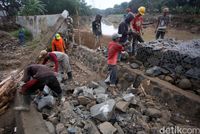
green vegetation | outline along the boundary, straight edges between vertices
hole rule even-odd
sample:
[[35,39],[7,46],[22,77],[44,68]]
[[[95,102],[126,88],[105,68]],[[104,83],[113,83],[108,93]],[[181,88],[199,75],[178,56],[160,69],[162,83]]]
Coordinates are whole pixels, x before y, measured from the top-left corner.
[[175,14],[188,14],[192,15],[196,14],[196,15],[200,14],[200,0],[132,0],[129,2],[124,2],[119,5],[114,5],[114,7],[113,8],[109,8],[104,10],[95,9],[95,8],[91,10],[95,13],[106,14],[106,15],[113,14],[125,13],[125,9],[129,7],[129,9],[130,7],[135,14],[140,6],[145,6],[147,10],[147,12],[155,13],[159,13],[161,12],[163,7],[167,7],[170,9],[170,13]]
[[44,14],[45,10],[46,12],[45,5],[42,1],[38,0],[27,0],[21,8],[19,12],[19,15],[25,15],[23,16],[30,15],[35,15]]
[[71,15],[76,15],[77,13],[80,15],[91,15],[91,10],[90,6],[88,6],[84,0],[1,0],[0,3],[0,9],[2,9],[6,11],[6,15],[11,16],[15,15],[18,13],[21,15],[32,15],[51,14],[55,14],[62,13],[63,10],[68,10]]
[[[24,29],[25,40],[28,41],[32,39],[32,35],[30,31],[28,29]],[[18,38],[18,34],[20,29],[19,29],[15,31],[13,31],[12,30],[11,35],[17,38]]]

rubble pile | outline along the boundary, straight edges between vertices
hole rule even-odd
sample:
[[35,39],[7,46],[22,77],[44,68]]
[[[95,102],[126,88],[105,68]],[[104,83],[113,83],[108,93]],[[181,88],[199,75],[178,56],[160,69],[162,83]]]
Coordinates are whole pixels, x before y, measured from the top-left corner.
[[[59,105],[58,105],[52,110],[43,109],[42,111],[43,117],[46,121],[47,128],[52,132],[50,133],[63,134],[67,133],[72,134],[116,134],[136,134],[155,133],[159,131],[163,126],[174,126],[178,120],[180,124],[187,124],[186,118],[178,113],[172,113],[168,108],[167,103],[164,107],[160,104],[156,103],[155,99],[147,95],[144,95],[140,88],[136,89],[131,85],[128,89],[124,91],[119,91],[116,96],[112,94],[112,90],[99,83],[93,81],[85,86],[76,87],[71,95],[69,92],[65,97],[65,100]],[[172,116],[177,118],[171,119]],[[180,116],[182,120],[180,123]]]
[[[198,81],[200,80],[200,40],[193,40],[186,42],[178,41],[171,39],[166,39],[162,40],[158,40],[142,44],[141,45],[138,49],[136,59],[142,61],[144,65],[147,69],[146,73],[152,76],[160,76],[160,78],[170,82],[182,88],[187,89],[192,89],[195,93],[200,94],[200,85]],[[188,83],[185,85],[191,85],[186,88],[180,83],[185,83],[181,81],[185,81]]]
[[19,60],[22,54],[22,51],[19,44],[18,39],[17,39],[13,37],[8,33],[0,30],[0,55],[1,59],[0,64],[0,81],[2,81],[4,77],[5,79],[6,74],[6,70],[10,69],[14,69],[18,68],[21,64],[20,60]]

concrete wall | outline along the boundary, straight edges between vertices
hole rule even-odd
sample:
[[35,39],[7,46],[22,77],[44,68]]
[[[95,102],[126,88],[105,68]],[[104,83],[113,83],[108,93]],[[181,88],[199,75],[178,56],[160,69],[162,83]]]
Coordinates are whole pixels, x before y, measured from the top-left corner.
[[16,23],[28,29],[32,32],[34,38],[40,37],[41,34],[45,34],[47,32],[48,28],[49,28],[53,27],[55,23],[56,23],[58,19],[61,15],[59,14],[55,14],[53,15],[46,15],[30,16],[17,16],[16,19]]

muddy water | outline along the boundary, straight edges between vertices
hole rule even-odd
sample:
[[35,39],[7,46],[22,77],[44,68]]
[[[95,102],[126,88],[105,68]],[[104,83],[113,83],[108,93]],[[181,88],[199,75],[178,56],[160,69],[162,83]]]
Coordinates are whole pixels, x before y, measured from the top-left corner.
[[[178,40],[185,40],[183,41],[194,39],[200,39],[200,34],[192,34],[192,33],[188,31],[180,30],[172,29],[172,28],[167,31],[169,32],[167,32],[165,37],[168,38],[174,38]],[[155,32],[154,34],[155,28],[154,30],[153,26],[148,26],[150,27],[144,28],[144,33],[143,37],[145,41],[150,41],[155,39]],[[111,36],[113,33],[117,33],[117,28],[116,28],[112,25],[108,25],[104,23],[102,23],[102,31],[103,35]]]

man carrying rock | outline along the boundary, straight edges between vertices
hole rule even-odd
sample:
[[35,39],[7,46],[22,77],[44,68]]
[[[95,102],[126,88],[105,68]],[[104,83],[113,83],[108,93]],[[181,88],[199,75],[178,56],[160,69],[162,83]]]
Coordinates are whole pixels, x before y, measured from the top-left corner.
[[123,45],[122,47],[119,43],[120,37],[123,35],[117,34],[113,34],[112,36],[112,40],[113,41],[109,42],[108,49],[108,57],[107,61],[108,67],[108,76],[106,80],[105,79],[105,83],[110,84],[110,87],[116,87],[117,81],[117,63],[118,53],[124,50]]
[[[68,79],[68,80],[72,80],[72,71],[71,66],[70,64],[68,55],[64,53],[55,51],[51,52],[47,52],[46,50],[42,50],[40,53],[40,58],[44,58],[44,60],[42,64],[46,64],[48,60],[53,61],[55,65],[55,72],[60,72],[58,73],[66,75],[67,73]],[[64,79],[62,80],[66,80],[66,76],[60,76]]]
[[[30,95],[37,93],[39,89],[39,92],[44,90],[45,85],[49,87],[50,88],[52,92],[55,97],[61,97],[62,91],[59,83],[53,71],[50,70],[47,66],[38,64],[31,64],[25,68],[24,73],[21,84],[22,87],[21,88],[19,91],[19,93],[23,95],[23,100],[26,105],[29,105],[30,103]],[[28,110],[30,109],[26,106],[21,106],[23,107],[16,107],[15,110]]]
[[156,39],[160,39],[158,38],[164,39],[165,34],[167,30],[167,27],[169,23],[169,18],[168,14],[169,12],[169,8],[164,8],[163,11],[163,16],[160,16],[158,19],[158,20],[155,32],[156,34]]

